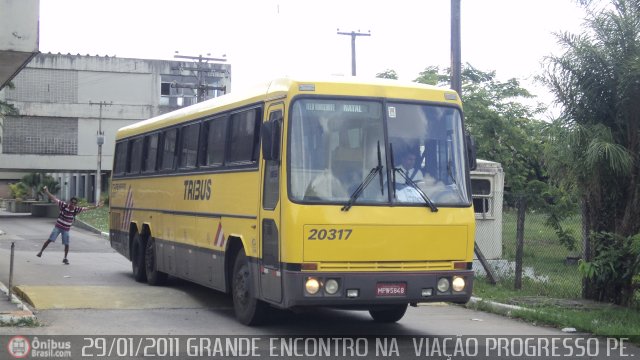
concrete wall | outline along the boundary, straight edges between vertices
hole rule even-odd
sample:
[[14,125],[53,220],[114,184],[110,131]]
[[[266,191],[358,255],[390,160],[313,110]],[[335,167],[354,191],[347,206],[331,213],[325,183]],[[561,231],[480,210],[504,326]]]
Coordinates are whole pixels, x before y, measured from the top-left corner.
[[39,0],[0,0],[0,49],[18,52],[24,52],[29,53],[38,51],[39,35]]
[[[146,105],[157,106],[159,96],[153,96],[158,93],[153,92],[155,76],[151,74],[125,73],[91,72],[78,72],[78,92],[77,103],[87,103],[103,101],[123,105]],[[107,110],[105,106],[103,112]]]
[[0,0],[0,90],[30,61],[30,59],[38,53],[39,45],[39,0]]
[[[30,171],[67,172],[78,179],[83,175],[96,173],[98,152],[97,134],[100,127],[104,134],[101,168],[105,175],[111,170],[116,133],[119,128],[178,108],[176,98],[193,96],[192,90],[171,88],[171,94],[161,95],[161,84],[174,81],[189,83],[198,82],[193,72],[183,68],[193,68],[195,64],[188,62],[54,54],[39,54],[12,80],[16,88],[0,90],[0,98],[14,105],[20,115],[6,119],[4,128],[0,128],[0,171]],[[213,70],[216,77],[208,80],[209,85],[226,86],[230,91],[230,66],[226,64],[201,64]],[[85,185],[74,189],[63,189],[63,193],[86,197],[77,191],[87,191],[94,186]],[[71,186],[69,177],[66,186]]]
[[[8,119],[6,128],[2,130],[0,145],[0,168],[8,170],[72,170],[83,171],[94,170],[97,165],[97,134],[100,127],[104,133],[105,138],[102,148],[102,169],[108,172],[111,168],[115,134],[119,128],[178,108],[161,105],[160,87],[162,82],[183,78],[185,82],[195,82],[192,72],[175,69],[194,65],[184,62],[73,55],[39,54],[14,80],[15,89],[6,89],[0,92],[0,97],[13,104],[18,109],[20,116]],[[230,73],[229,66],[225,64],[211,64],[215,68],[221,68],[220,74]],[[69,148],[61,143],[62,139],[70,136],[75,138]],[[220,79],[220,86],[230,87],[230,77]],[[66,125],[71,120],[75,125]],[[64,131],[63,136],[55,132]]]

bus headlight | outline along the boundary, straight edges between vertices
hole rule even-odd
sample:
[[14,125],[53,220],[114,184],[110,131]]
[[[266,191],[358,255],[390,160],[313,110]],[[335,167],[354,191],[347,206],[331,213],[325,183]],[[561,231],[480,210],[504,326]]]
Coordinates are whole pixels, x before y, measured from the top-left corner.
[[437,283],[437,287],[438,291],[439,292],[443,293],[448,291],[450,287],[450,283],[448,279],[446,278],[440,278]]
[[456,276],[454,276],[453,279],[452,283],[452,287],[453,291],[458,292],[463,291],[465,287],[465,282],[464,278]]
[[339,284],[337,280],[335,279],[330,279],[326,281],[324,285],[324,289],[327,294],[333,295],[337,293],[339,289]]
[[320,282],[315,278],[311,277],[306,280],[305,285],[305,289],[308,294],[313,295],[317,294],[320,289]]

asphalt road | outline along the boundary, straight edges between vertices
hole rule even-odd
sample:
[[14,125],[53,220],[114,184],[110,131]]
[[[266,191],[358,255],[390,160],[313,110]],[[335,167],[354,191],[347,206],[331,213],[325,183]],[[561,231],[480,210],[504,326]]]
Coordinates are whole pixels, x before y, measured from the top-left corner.
[[[12,283],[21,288],[34,303],[36,316],[42,327],[22,328],[21,332],[27,334],[130,334],[134,335],[153,334],[225,334],[229,335],[278,334],[355,335],[364,333],[397,335],[410,334],[439,335],[557,335],[562,334],[559,330],[535,326],[500,316],[471,310],[458,306],[442,304],[423,305],[409,310],[398,324],[379,324],[372,322],[367,312],[322,309],[300,313],[280,312],[265,326],[250,328],[237,323],[234,318],[230,298],[218,292],[174,278],[165,287],[153,287],[133,281],[130,262],[110,248],[108,241],[99,235],[74,227],[71,234],[70,266],[62,264],[63,247],[59,240],[48,247],[41,259],[35,256],[51,230],[54,220],[28,217],[0,217],[0,229],[6,233],[0,236],[0,269],[9,269],[10,243],[15,242],[14,278]],[[0,281],[8,285],[8,271],[1,270]],[[16,329],[0,328],[0,334],[12,334]]]

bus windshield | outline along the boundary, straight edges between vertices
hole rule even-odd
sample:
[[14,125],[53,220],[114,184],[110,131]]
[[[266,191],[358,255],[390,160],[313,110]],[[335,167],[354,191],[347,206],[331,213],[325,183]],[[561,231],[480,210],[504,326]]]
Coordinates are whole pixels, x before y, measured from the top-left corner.
[[[451,206],[468,206],[470,203],[464,169],[465,165],[462,119],[457,108],[425,104],[335,99],[299,99],[293,104],[290,127],[289,180],[290,198],[296,202],[309,203],[342,203],[353,202],[354,206],[368,204],[424,205]],[[354,201],[354,192],[360,192]]]

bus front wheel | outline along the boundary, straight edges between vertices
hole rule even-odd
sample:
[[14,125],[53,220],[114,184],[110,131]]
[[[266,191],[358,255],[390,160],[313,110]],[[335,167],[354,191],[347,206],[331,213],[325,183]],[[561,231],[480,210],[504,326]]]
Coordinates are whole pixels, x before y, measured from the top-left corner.
[[146,282],[145,261],[145,253],[143,243],[140,234],[136,232],[133,238],[131,259],[132,261],[132,269],[135,280],[139,282]]
[[157,286],[162,285],[167,282],[168,274],[157,270],[156,254],[155,249],[155,242],[153,238],[149,236],[145,249],[145,270],[147,282],[150,285]]
[[404,315],[407,309],[408,304],[402,304],[400,305],[395,305],[381,309],[375,309],[369,310],[369,312],[374,321],[384,323],[393,323],[399,321]]
[[252,288],[253,284],[252,277],[247,258],[244,249],[241,249],[235,260],[232,277],[232,294],[234,311],[237,319],[243,324],[248,325],[258,325],[264,320],[265,304],[257,299],[253,294]]

